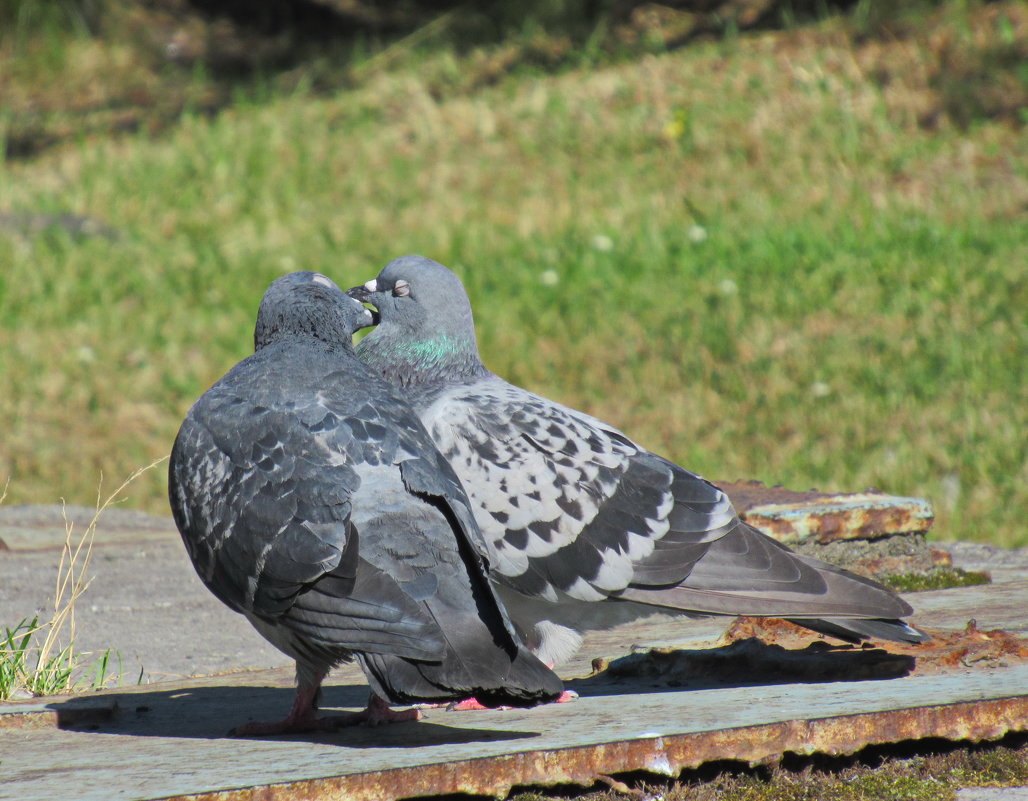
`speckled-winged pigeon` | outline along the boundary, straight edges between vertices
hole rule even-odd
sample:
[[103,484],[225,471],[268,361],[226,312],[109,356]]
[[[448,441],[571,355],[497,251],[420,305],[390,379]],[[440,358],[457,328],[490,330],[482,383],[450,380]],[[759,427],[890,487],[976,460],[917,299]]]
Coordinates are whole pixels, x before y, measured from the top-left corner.
[[581,631],[612,626],[656,611],[782,617],[850,642],[869,637],[918,642],[926,637],[899,619],[913,611],[898,595],[872,581],[823,562],[796,554],[740,520],[727,495],[705,479],[647,450],[607,423],[511,385],[489,371],[479,358],[469,300],[459,279],[443,265],[421,256],[407,256],[389,263],[376,278],[348,291],[352,297],[376,306],[381,322],[356,348],[359,358],[401,389],[464,484],[485,538],[489,569],[509,612],[538,656],[551,664],[565,660],[579,647]]
[[[264,295],[256,321],[254,354],[235,366],[191,407],[176,439],[170,463],[169,494],[174,517],[200,579],[221,601],[246,616],[263,636],[296,661],[298,690],[290,717],[276,724],[251,723],[237,731],[249,735],[326,728],[361,720],[373,722],[417,716],[417,712],[391,713],[386,703],[435,702],[474,696],[484,703],[527,706],[559,697],[561,681],[520,643],[490,585],[480,556],[483,541],[460,483],[405,400],[353,355],[352,334],[372,321],[371,313],[319,273],[299,272],[277,279]],[[356,657],[373,689],[368,711],[348,718],[317,718],[317,699],[321,682],[333,666]]]

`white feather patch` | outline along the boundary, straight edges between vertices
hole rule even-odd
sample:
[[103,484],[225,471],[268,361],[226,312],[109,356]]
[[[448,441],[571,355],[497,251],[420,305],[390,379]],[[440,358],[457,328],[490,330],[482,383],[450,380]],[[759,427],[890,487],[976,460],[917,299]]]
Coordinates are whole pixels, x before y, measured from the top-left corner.
[[565,590],[568,595],[576,599],[586,601],[600,601],[605,600],[608,596],[600,592],[583,578],[578,578],[572,585]]
[[548,620],[541,620],[534,626],[540,642],[534,650],[535,654],[541,661],[550,666],[555,666],[571,659],[581,646],[582,636],[576,631]]

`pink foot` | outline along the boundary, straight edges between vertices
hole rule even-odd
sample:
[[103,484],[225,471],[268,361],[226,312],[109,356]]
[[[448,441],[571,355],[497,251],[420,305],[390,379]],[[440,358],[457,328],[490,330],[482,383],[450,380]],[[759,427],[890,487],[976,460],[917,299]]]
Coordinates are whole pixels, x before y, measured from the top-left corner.
[[399,722],[420,720],[423,716],[420,710],[416,708],[401,710],[392,710],[384,699],[372,693],[367,707],[360,712],[345,716],[336,716],[340,718],[348,718],[350,722],[344,722],[336,725],[366,725],[372,727]]
[[[451,711],[465,711],[496,710],[509,710],[513,708],[508,706],[492,707],[488,707],[482,704],[475,698],[472,697],[458,702],[451,703],[446,708]],[[577,692],[570,690],[565,690],[559,697],[552,702],[558,704],[567,703],[576,699],[579,697]]]
[[[446,707],[451,711],[476,711],[492,709],[482,704],[473,697],[471,697],[457,702],[453,702]],[[493,707],[493,709],[510,709],[510,707]]]

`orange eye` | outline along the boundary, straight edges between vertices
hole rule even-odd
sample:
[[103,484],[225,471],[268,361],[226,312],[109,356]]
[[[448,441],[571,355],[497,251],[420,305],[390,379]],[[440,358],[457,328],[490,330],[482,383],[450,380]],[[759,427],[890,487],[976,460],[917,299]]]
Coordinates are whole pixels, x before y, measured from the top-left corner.
[[410,287],[407,281],[400,279],[395,282],[393,289],[393,295],[403,297],[410,295]]

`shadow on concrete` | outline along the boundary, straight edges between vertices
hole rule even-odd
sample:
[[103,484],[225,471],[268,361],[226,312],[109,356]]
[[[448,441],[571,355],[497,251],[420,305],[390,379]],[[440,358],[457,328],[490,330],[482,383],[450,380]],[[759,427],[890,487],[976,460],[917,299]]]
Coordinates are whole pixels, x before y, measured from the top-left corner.
[[[47,705],[57,712],[61,727],[81,732],[138,737],[217,739],[234,739],[229,730],[246,722],[282,719],[288,713],[294,697],[294,689],[285,687],[221,685],[109,694],[103,696],[109,711],[104,719],[84,719],[81,714],[62,717],[62,707],[75,704],[78,698]],[[404,748],[534,738],[539,732],[498,730],[443,725],[431,719],[376,727],[356,726],[341,728],[336,731],[237,739],[254,740],[266,739],[336,744],[350,748]],[[367,685],[325,686],[321,708],[323,713],[330,715],[340,710],[355,711],[364,708],[368,698]],[[443,718],[445,710],[430,710],[428,714]]]
[[903,654],[893,654],[881,649],[847,645],[835,646],[819,641],[801,649],[789,649],[754,638],[746,638],[718,648],[691,650],[654,649],[621,657],[593,676],[566,682],[566,686],[584,696],[593,696],[709,689],[780,684],[839,682],[893,679],[908,675],[915,668],[915,657]]

